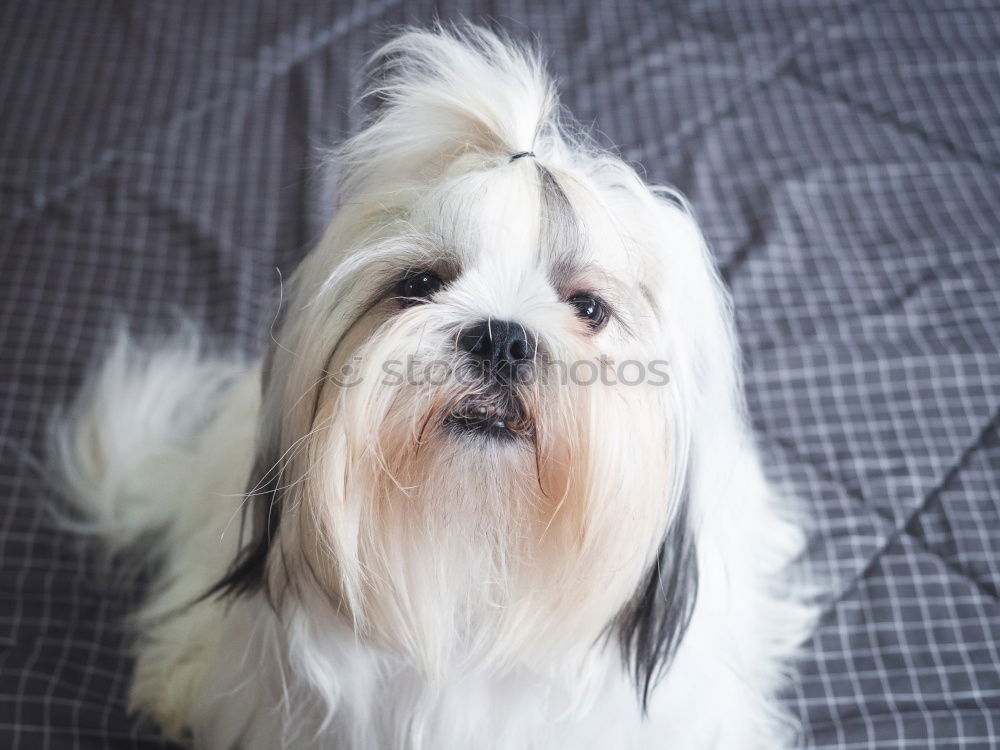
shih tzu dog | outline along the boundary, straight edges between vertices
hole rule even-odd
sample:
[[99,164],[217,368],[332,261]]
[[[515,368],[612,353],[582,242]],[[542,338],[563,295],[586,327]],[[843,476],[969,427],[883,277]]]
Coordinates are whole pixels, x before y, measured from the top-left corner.
[[269,351],[257,366],[207,354],[189,337],[146,348],[120,341],[56,433],[57,458],[69,492],[113,551],[138,555],[153,573],[151,588],[136,620],[132,707],[174,736],[211,750],[298,748],[388,750],[641,748],[775,750],[793,743],[794,726],[777,697],[813,618],[791,576],[803,537],[785,500],[766,482],[745,418],[730,304],[698,228],[677,192],[646,186],[630,167],[559,122],[554,91],[535,53],[489,31],[465,29],[405,32],[376,54],[370,124],[333,154],[339,195],[332,224],[287,285]]

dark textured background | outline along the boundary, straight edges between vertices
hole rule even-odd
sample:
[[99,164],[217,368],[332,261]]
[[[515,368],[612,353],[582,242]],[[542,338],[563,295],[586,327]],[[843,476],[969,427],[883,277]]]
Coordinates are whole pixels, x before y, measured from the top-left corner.
[[842,2],[705,0],[664,4],[612,0],[559,9],[533,2],[447,4],[369,0],[358,2],[94,2],[6,2],[0,14],[0,748],[156,747],[156,736],[133,729],[122,708],[129,672],[121,624],[134,599],[105,585],[88,544],[54,528],[38,460],[48,410],[69,397],[116,316],[127,316],[139,330],[162,329],[180,310],[249,350],[257,350],[280,268],[287,275],[319,232],[329,211],[314,170],[316,150],[352,131],[360,115],[352,106],[363,56],[395,24],[463,16],[539,37],[561,82],[564,102],[656,180],[675,183],[690,195],[734,293],[745,355],[750,407],[772,477],[797,491],[817,521],[811,559],[834,572],[835,589],[788,699],[807,724],[807,746],[829,748],[988,748],[1000,744],[1000,434],[1000,8],[983,0]]

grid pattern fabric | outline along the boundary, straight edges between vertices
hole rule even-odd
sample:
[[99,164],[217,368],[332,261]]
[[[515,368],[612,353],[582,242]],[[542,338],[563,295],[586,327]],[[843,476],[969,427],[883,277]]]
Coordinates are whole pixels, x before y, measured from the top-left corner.
[[93,542],[58,528],[42,456],[48,414],[69,398],[120,318],[139,331],[162,331],[183,314],[250,353],[259,350],[277,284],[315,240],[330,212],[315,166],[318,150],[356,129],[361,114],[354,106],[363,56],[396,25],[462,17],[537,38],[547,52],[567,106],[655,180],[675,184],[690,196],[735,298],[746,369],[749,408],[772,478],[802,499],[813,522],[810,562],[831,584],[822,620],[785,698],[804,721],[804,746],[839,750],[1000,747],[1000,76],[1000,8],[988,0],[769,0],[601,1],[562,6],[531,2],[359,0],[199,0],[60,3],[38,0],[0,6],[0,618],[0,747],[23,748],[164,748],[156,733],[128,719],[125,698],[130,668],[123,623],[142,586],[112,586]]

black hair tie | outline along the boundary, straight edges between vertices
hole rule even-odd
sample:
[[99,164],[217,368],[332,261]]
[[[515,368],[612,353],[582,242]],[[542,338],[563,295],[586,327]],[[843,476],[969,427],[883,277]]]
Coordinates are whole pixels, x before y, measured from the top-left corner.
[[524,157],[528,157],[535,158],[535,153],[531,151],[523,151],[514,154],[511,156],[510,161],[511,162]]

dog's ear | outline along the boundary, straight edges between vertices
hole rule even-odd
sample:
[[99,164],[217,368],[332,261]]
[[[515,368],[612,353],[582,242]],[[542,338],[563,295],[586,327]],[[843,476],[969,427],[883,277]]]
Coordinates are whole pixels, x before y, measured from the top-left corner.
[[[308,473],[305,461],[308,438],[316,433],[316,422],[325,389],[331,381],[327,369],[337,350],[345,333],[367,309],[359,311],[356,315],[331,315],[338,301],[344,298],[344,287],[359,286],[354,275],[338,276],[318,305],[309,282],[315,275],[310,255],[292,278],[280,300],[271,331],[271,342],[264,355],[260,370],[261,401],[256,427],[256,452],[244,491],[238,553],[226,573],[202,597],[232,597],[263,591],[272,606],[276,606],[274,572],[283,569],[282,587],[297,593],[297,578],[289,574],[291,561],[284,557],[299,552],[295,543],[282,545],[279,538],[290,513],[300,507]],[[281,568],[269,570],[269,562],[275,553],[280,555]],[[299,563],[311,569],[309,557],[296,558]],[[317,345],[319,329],[325,337],[326,346]],[[287,316],[288,309],[298,309],[298,315]],[[307,306],[297,302],[304,297],[311,301]]]
[[633,597],[617,617],[616,626],[623,661],[635,682],[643,712],[647,711],[650,692],[670,664],[680,644],[692,616],[698,590],[698,571],[694,539],[685,495],[648,571]]
[[[239,552],[224,576],[204,594],[204,598],[215,596],[232,597],[263,590],[271,601],[271,596],[267,583],[267,563],[271,549],[276,540],[283,513],[283,488],[289,484],[284,471],[285,464],[280,446],[280,425],[267,425],[265,411],[264,420],[258,425],[257,452],[248,480],[241,512],[239,539]],[[278,346],[274,341],[266,352],[262,365],[262,396],[267,397]],[[285,309],[280,305],[274,325],[281,323]]]
[[731,493],[720,469],[740,460],[750,440],[747,430],[731,300],[688,203],[678,192],[661,187],[652,193],[653,201],[638,201],[654,217],[648,242],[654,249],[648,275],[654,298],[661,300],[668,342],[664,344],[664,358],[671,362],[670,393],[675,407],[668,418],[675,435],[678,471],[673,518],[646,576],[615,622],[624,661],[635,682],[644,712],[651,692],[675,655],[694,613],[699,583],[696,538],[706,517],[725,512]]

